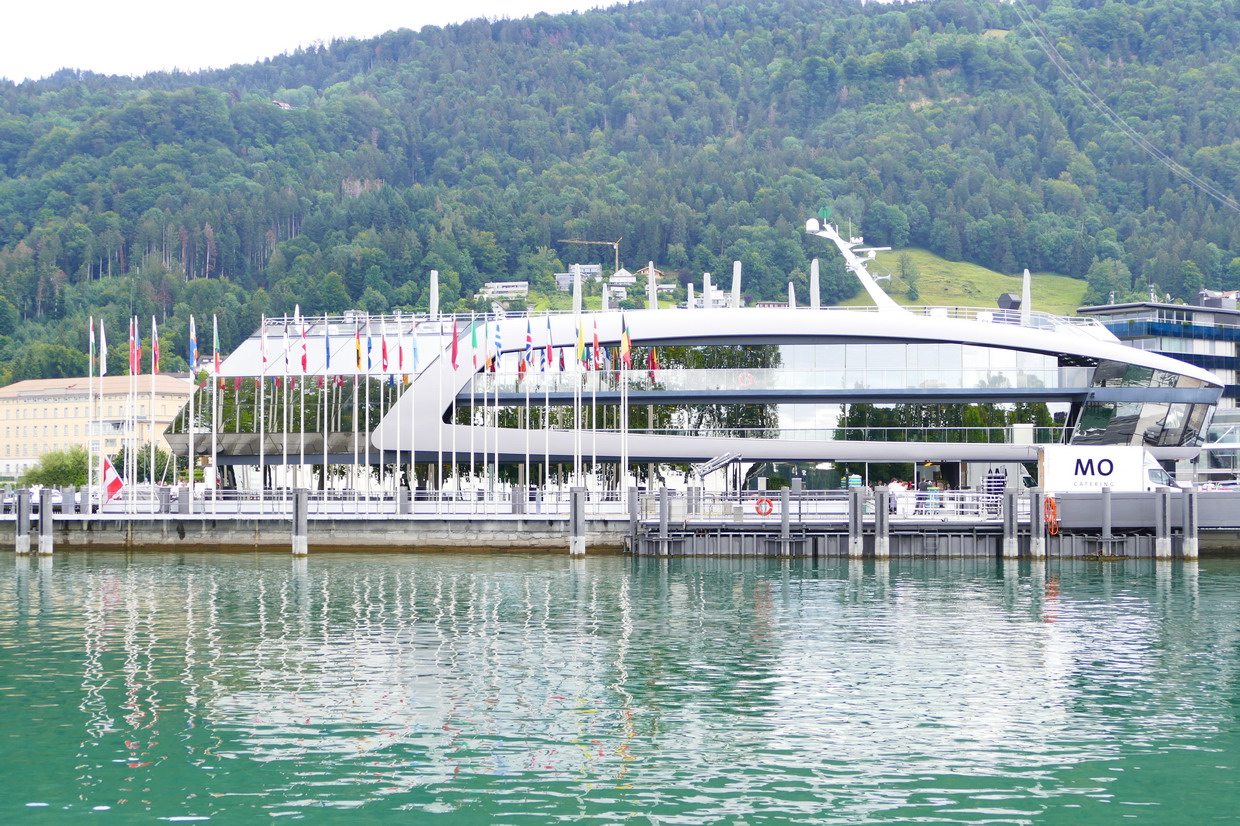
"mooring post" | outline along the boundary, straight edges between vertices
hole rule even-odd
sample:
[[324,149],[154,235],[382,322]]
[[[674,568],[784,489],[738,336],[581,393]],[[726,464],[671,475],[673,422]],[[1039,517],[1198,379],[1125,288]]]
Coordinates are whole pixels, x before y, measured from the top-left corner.
[[864,549],[863,489],[857,488],[848,488],[848,554],[850,558],[862,558]]
[[1014,490],[1005,490],[1002,495],[1002,544],[1001,553],[1003,558],[1011,559],[1019,557],[1018,517],[1017,519],[1018,493]]
[[874,509],[875,518],[874,525],[874,554],[876,559],[885,559],[890,557],[890,491],[886,487],[880,486],[874,489],[875,504]]
[[786,541],[790,539],[790,514],[791,508],[790,491],[787,487],[780,490],[780,501],[781,519],[780,536],[781,540],[785,540],[785,549],[786,547]]
[[1109,540],[1113,538],[1112,524],[1113,524],[1112,513],[1113,506],[1112,497],[1112,488],[1108,486],[1104,486],[1101,490],[1101,537],[1105,540]]
[[1197,559],[1199,554],[1199,538],[1198,534],[1199,522],[1199,510],[1198,491],[1195,486],[1182,491],[1183,506],[1182,537],[1181,551],[1184,559]]
[[411,511],[411,502],[410,491],[407,487],[401,486],[397,488],[397,511],[399,515],[409,515]]
[[1169,489],[1161,488],[1155,493],[1155,558],[1160,559],[1172,559],[1171,499]]
[[1029,528],[1030,542],[1030,556],[1035,559],[1046,558],[1046,525],[1044,516],[1045,502],[1045,492],[1039,488],[1034,488],[1029,490],[1030,506]]
[[39,555],[51,555],[53,552],[54,538],[53,489],[45,487],[40,490],[39,503],[39,527],[38,550]]
[[663,539],[667,539],[669,535],[669,496],[667,487],[661,487],[658,494],[659,516],[659,536]]
[[570,511],[569,526],[570,530],[569,543],[569,553],[573,556],[583,556],[586,551],[586,489],[582,487],[572,487],[570,491]]
[[15,552],[19,555],[26,555],[30,553],[31,501],[31,492],[26,489],[17,490],[14,496],[15,522]]
[[293,496],[292,531],[292,552],[294,556],[303,556],[308,554],[308,497],[309,491],[305,489],[296,489]]
[[630,486],[627,490],[628,511],[630,523],[630,536],[635,540],[640,519],[640,501],[638,488],[634,486]]
[[512,485],[511,504],[511,512],[514,514],[522,514],[526,513],[527,486],[523,485]]
[[171,490],[167,487],[160,487],[158,490],[158,512],[161,514],[167,514],[171,512]]

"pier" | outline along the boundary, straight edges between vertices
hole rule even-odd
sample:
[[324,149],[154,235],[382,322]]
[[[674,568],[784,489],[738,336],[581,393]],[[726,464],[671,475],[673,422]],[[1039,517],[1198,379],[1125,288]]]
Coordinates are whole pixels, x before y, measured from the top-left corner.
[[351,550],[513,550],[579,554],[627,552],[639,556],[859,558],[976,557],[1012,558],[1079,557],[1184,558],[1235,547],[1240,539],[1240,492],[1166,489],[1144,493],[1097,492],[1049,495],[1037,489],[992,494],[969,491],[892,494],[884,488],[837,491],[784,490],[720,494],[691,487],[683,490],[663,487],[653,493],[631,488],[623,494],[572,489],[561,492],[511,490],[483,499],[396,495],[350,496],[301,490],[268,495],[240,494],[193,500],[162,495],[146,500],[118,500],[93,509],[79,490],[5,493],[0,523],[17,554],[104,549],[209,549],[290,551],[295,554]]

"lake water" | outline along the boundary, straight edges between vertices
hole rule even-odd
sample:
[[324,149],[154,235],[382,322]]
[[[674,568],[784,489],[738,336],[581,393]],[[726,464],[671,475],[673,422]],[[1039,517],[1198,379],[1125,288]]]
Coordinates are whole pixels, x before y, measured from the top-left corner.
[[1235,822],[1240,809],[1240,562],[1048,562],[1045,567],[977,560],[866,562],[671,560],[502,554],[316,555],[301,563],[282,555],[62,553],[52,561],[16,559],[0,571],[0,822],[269,822],[273,818],[318,822],[573,823],[1173,823]]

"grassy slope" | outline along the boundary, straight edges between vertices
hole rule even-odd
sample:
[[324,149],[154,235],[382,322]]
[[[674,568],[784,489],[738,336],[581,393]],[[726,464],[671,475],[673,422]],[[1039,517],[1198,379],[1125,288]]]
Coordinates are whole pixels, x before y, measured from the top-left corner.
[[[970,263],[952,262],[920,249],[907,249],[881,253],[868,269],[876,276],[892,273],[893,279],[879,282],[898,303],[934,306],[996,307],[996,297],[1005,292],[1021,294],[1021,276],[1007,276]],[[1032,273],[1033,309],[1061,315],[1072,315],[1080,305],[1086,288],[1086,281],[1049,273]],[[909,254],[919,273],[918,286],[921,297],[916,301],[909,301],[906,296],[907,286],[899,277],[899,256],[903,253]],[[863,306],[872,303],[863,292],[853,298],[843,302],[841,306]]]

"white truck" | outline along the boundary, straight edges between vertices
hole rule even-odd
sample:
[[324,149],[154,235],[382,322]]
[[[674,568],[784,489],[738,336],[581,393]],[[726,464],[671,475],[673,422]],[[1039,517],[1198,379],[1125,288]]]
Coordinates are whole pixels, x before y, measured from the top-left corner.
[[1117,492],[1153,491],[1162,488],[1179,489],[1169,475],[1149,452],[1140,446],[1096,446],[1048,445],[1039,449],[1038,476],[1042,489],[1052,493],[1079,491],[1095,491],[1108,487]]

